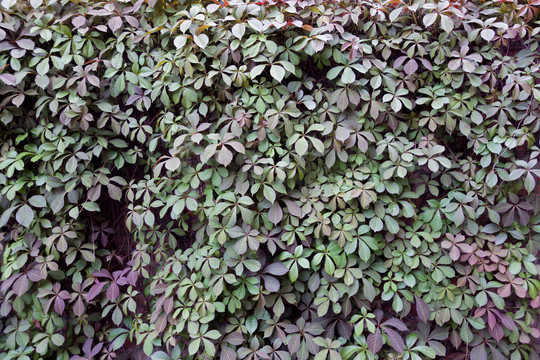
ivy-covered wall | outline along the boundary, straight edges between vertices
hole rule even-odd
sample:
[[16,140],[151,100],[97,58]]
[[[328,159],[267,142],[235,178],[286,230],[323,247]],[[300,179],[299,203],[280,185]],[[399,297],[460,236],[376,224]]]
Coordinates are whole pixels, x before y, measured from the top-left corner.
[[540,0],[439,1],[435,0],[240,0],[176,1],[1,0],[0,11],[0,359],[175,359],[370,360],[379,359],[540,360],[539,290],[540,208],[540,131]]

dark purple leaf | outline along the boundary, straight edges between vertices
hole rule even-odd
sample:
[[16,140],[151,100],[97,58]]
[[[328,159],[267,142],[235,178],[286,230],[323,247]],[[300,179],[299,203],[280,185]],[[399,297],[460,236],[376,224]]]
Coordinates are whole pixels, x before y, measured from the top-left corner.
[[13,291],[17,296],[21,296],[26,293],[26,292],[29,288],[29,283],[28,278],[26,275],[22,275],[14,282],[13,287]]
[[374,354],[378,353],[381,350],[382,346],[382,335],[379,328],[377,328],[375,333],[369,335],[367,339],[367,344],[370,351]]
[[415,296],[416,302],[416,308],[418,316],[423,322],[428,322],[430,314],[430,308],[428,304],[423,301],[420,297]]
[[390,345],[399,353],[403,353],[405,348],[405,345],[403,340],[401,336],[394,330],[390,328],[385,328],[385,332],[387,335],[390,342]]
[[381,325],[386,326],[391,326],[401,331],[407,331],[408,329],[406,325],[400,320],[396,318],[391,318],[387,320]]
[[470,356],[470,360],[486,360],[488,359],[486,350],[484,344],[480,344],[472,349]]
[[273,292],[278,292],[281,286],[279,281],[275,278],[271,276],[262,276],[262,278],[264,281],[264,286],[268,291]]
[[264,268],[264,273],[267,273],[278,276],[284,275],[288,272],[288,268],[282,263],[274,263],[269,265]]

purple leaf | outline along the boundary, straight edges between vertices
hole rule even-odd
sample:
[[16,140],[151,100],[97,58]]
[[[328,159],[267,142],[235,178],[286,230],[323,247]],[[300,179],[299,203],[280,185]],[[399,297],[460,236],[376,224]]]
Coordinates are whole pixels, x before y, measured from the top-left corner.
[[54,310],[59,314],[62,315],[65,309],[65,303],[63,299],[59,296],[55,298],[54,306]]
[[90,354],[90,357],[93,357],[97,355],[101,350],[103,346],[103,343],[98,343],[92,350]]
[[287,345],[288,345],[289,352],[293,354],[297,352],[298,351],[300,347],[301,339],[300,334],[293,334],[290,338]]
[[375,333],[374,334],[370,334],[367,339],[367,344],[370,351],[374,354],[378,353],[381,350],[382,346],[382,335],[379,328],[377,328]]
[[93,339],[94,338],[87,338],[83,345],[82,349],[84,354],[90,356],[91,356],[92,347]]
[[140,96],[135,94],[133,95],[131,95],[126,102],[126,105],[130,105],[134,103],[136,100],[140,98]]
[[121,27],[123,22],[121,17],[117,16],[112,18],[108,21],[108,25],[112,32],[114,32],[120,28]]
[[84,313],[85,307],[84,309],[84,304],[80,296],[76,301],[73,307],[73,311],[76,316],[80,316]]
[[430,308],[428,304],[424,302],[421,298],[415,296],[416,300],[416,308],[418,316],[423,322],[428,322],[430,314]]
[[13,289],[14,293],[18,296],[22,296],[29,289],[28,278],[26,275],[22,275],[15,281],[13,285]]
[[133,286],[135,286],[137,281],[138,277],[137,273],[134,271],[130,271],[127,276],[126,278],[128,283]]
[[264,281],[264,286],[268,291],[273,292],[278,292],[280,288],[280,283],[277,279],[272,276],[262,276],[262,277]]
[[110,272],[105,269],[101,269],[101,270],[93,272],[92,274],[97,277],[105,277],[112,280],[113,279],[110,273]]
[[235,360],[237,359],[236,352],[235,350],[231,348],[226,346],[222,346],[221,351],[220,360]]
[[87,301],[91,301],[97,296],[100,294],[103,288],[106,284],[106,282],[97,282],[99,283],[95,283],[90,289],[86,295],[86,299]]
[[498,343],[502,338],[503,336],[504,335],[502,327],[498,324],[497,324],[491,329],[490,327],[489,332]]
[[296,217],[301,217],[302,215],[302,211],[300,207],[296,202],[289,200],[284,200],[285,204],[287,205],[287,209],[291,215],[295,216]]
[[503,325],[508,329],[512,331],[516,329],[515,323],[513,319],[508,316],[504,314],[498,314],[499,317]]
[[268,273],[273,275],[280,276],[285,274],[288,272],[288,268],[282,263],[272,263],[264,268],[264,273]]
[[277,225],[281,220],[283,216],[283,212],[281,207],[277,201],[276,201],[269,210],[268,215],[270,221],[275,225]]
[[408,329],[406,325],[400,320],[396,318],[392,318],[387,320],[381,325],[386,326],[391,326],[401,331],[407,331]]
[[484,344],[481,344],[481,345],[474,347],[471,352],[470,357],[471,360],[486,360],[488,359],[486,350]]
[[11,74],[0,74],[0,80],[6,84],[7,85],[16,85],[16,77]]
[[226,336],[223,342],[229,343],[229,344],[237,346],[241,345],[244,341],[244,339],[243,335],[239,331],[235,331]]
[[405,345],[403,340],[402,338],[397,332],[390,328],[385,328],[385,332],[387,335],[390,342],[390,345],[399,353],[403,353],[405,349]]
[[106,295],[109,300],[113,300],[117,298],[118,297],[120,292],[119,289],[118,285],[114,283],[111,283],[111,284],[107,290]]

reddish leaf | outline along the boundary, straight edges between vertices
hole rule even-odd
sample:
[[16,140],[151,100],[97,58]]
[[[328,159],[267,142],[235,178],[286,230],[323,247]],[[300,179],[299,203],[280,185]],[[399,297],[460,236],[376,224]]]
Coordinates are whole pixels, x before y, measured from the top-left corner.
[[174,302],[172,297],[168,297],[164,299],[163,304],[163,308],[166,314],[168,314],[172,312],[174,308]]
[[160,333],[164,331],[166,327],[168,322],[167,319],[167,314],[163,314],[156,320],[155,325],[155,332],[156,330],[159,334]]
[[501,326],[497,324],[496,324],[493,328],[489,330],[490,333],[497,342],[499,342],[502,338],[504,334],[503,335],[503,330]]
[[509,284],[505,284],[497,290],[498,294],[502,297],[508,297],[511,293],[511,285]]
[[276,201],[269,210],[268,213],[269,220],[275,225],[276,225],[282,220],[283,216],[283,211],[281,207],[277,201]]
[[503,325],[508,329],[512,331],[516,329],[515,323],[513,319],[508,316],[504,314],[499,314],[498,316],[500,319]]
[[494,328],[496,324],[496,320],[495,316],[492,312],[488,312],[488,324],[490,329],[492,329]]

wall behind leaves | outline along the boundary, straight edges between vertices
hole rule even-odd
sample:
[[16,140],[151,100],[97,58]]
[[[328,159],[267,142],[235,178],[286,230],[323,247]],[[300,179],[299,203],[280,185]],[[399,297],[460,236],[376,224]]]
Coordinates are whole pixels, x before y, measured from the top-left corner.
[[540,1],[328,0],[134,1],[1,0],[0,13],[0,264],[0,359],[274,359],[278,360],[469,359],[540,359],[539,291],[540,207],[539,131],[540,127]]

